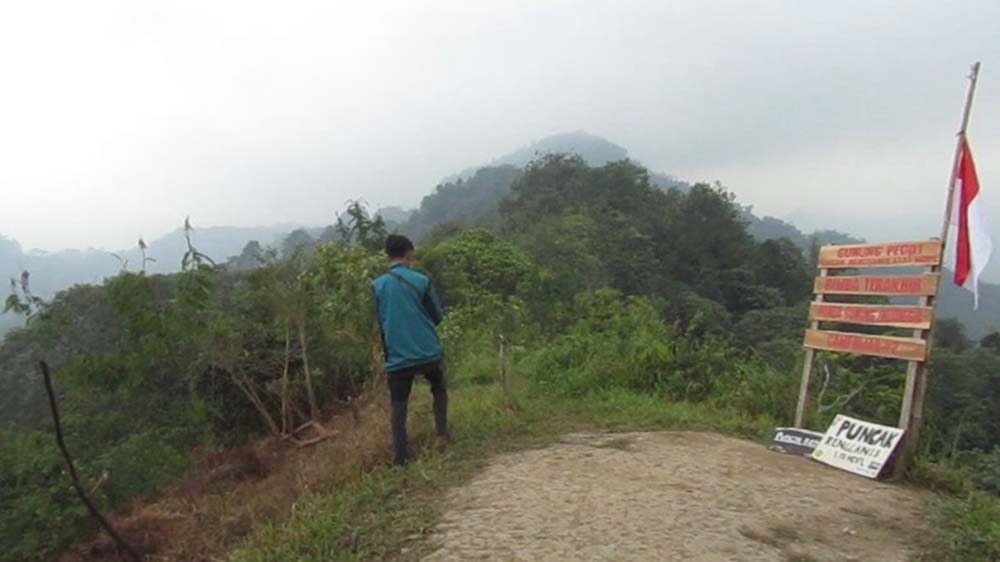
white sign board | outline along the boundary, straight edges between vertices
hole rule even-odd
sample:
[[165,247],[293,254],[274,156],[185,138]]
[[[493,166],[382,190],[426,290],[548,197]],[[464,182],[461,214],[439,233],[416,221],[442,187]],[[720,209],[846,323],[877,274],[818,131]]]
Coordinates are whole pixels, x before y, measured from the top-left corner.
[[855,419],[842,415],[837,415],[812,454],[812,458],[829,465],[870,478],[876,478],[899,442],[903,433],[902,429],[872,423]]

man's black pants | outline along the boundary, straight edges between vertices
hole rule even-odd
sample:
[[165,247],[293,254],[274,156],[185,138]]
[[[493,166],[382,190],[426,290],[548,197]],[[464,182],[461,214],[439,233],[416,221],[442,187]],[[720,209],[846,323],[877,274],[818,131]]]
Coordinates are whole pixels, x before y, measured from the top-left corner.
[[439,437],[447,435],[447,394],[444,374],[440,360],[387,373],[387,377],[391,402],[391,422],[394,458],[394,464],[401,465],[407,461],[407,416],[408,402],[414,380],[417,375],[422,374],[430,383],[433,400],[433,408],[436,432]]

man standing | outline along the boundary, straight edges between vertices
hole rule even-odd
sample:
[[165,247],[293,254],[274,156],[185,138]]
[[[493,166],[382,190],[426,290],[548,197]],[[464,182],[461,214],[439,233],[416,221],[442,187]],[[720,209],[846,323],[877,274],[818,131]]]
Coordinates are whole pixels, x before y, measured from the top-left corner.
[[391,401],[391,425],[395,465],[403,465],[407,460],[407,415],[408,401],[415,375],[423,374],[430,382],[438,448],[448,443],[447,420],[447,394],[442,366],[442,350],[435,328],[443,318],[441,304],[428,276],[410,268],[414,245],[407,237],[399,235],[389,235],[386,240],[386,251],[389,261],[389,270],[374,281],[373,289],[385,355],[387,376]]

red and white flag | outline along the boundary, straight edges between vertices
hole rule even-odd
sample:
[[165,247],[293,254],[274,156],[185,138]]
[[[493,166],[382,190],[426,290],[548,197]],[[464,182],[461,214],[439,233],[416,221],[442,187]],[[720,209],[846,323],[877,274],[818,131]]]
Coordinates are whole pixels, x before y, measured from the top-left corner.
[[974,296],[974,307],[978,309],[978,278],[988,263],[992,249],[992,243],[986,217],[985,207],[980,193],[979,184],[972,155],[965,135],[961,138],[960,157],[956,174],[956,184],[952,197],[952,213],[950,219],[951,228],[957,230],[957,236],[952,239],[956,241],[951,267],[954,272],[954,280],[956,284],[972,292]]

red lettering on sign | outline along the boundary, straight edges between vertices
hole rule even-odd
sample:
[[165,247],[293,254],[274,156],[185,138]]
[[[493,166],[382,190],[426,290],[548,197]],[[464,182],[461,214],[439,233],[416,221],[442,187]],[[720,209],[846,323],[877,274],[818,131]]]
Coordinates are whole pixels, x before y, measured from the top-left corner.
[[937,240],[924,240],[924,241],[875,244],[832,246],[825,246],[821,248],[817,266],[824,268],[865,267],[919,265],[938,265],[941,260],[941,243]]
[[829,322],[840,322],[876,325],[887,325],[911,328],[928,329],[930,325],[932,315],[930,307],[922,306],[894,305],[870,305],[827,303],[812,303],[810,307],[810,319]]
[[865,289],[870,292],[889,293],[902,293],[919,292],[921,285],[922,279],[918,277],[869,277],[865,279]]
[[920,339],[870,335],[845,332],[825,331],[808,329],[805,336],[804,345],[811,348],[903,359],[922,361],[926,360],[926,342]]
[[815,293],[861,294],[904,295],[931,295],[936,293],[938,277],[936,274],[885,276],[819,276],[815,282]]
[[900,344],[894,341],[881,339],[876,337],[851,335],[833,333],[828,335],[827,345],[833,348],[861,353],[874,354],[894,354],[898,353]]
[[916,255],[922,253],[922,244],[916,243],[910,243],[908,244],[892,244],[887,246],[887,254],[891,256],[893,255],[908,256]]
[[836,277],[832,277],[825,280],[824,286],[829,290],[856,291],[860,289],[860,279],[855,277],[846,277],[840,278]]

